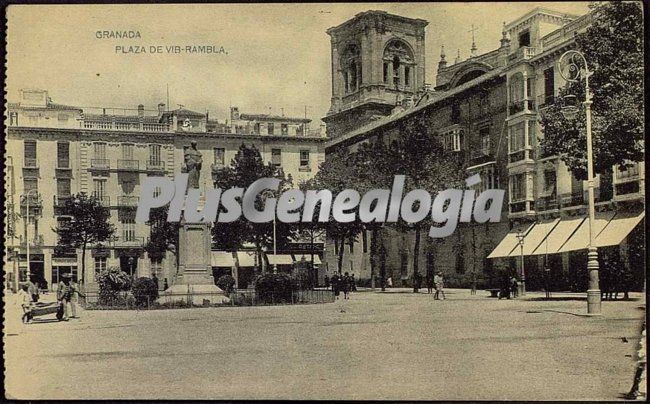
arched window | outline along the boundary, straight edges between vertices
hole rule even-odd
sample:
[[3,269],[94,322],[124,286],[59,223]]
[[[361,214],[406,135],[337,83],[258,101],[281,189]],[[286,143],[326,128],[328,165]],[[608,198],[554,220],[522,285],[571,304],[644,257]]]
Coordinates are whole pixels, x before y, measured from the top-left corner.
[[383,74],[384,82],[394,88],[410,88],[414,82],[412,75],[414,71],[414,67],[415,63],[412,51],[406,43],[400,40],[391,40],[385,48],[383,58],[384,62],[383,66],[384,70]]
[[362,83],[362,75],[361,73],[362,67],[360,55],[360,50],[357,45],[351,44],[346,47],[341,60],[341,68],[343,76],[344,86],[345,93],[351,93],[357,91]]

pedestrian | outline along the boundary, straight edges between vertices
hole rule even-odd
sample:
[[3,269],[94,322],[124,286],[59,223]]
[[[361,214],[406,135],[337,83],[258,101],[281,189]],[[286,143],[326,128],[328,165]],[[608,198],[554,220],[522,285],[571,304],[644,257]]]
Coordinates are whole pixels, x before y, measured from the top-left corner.
[[511,289],[511,278],[506,275],[504,275],[501,280],[501,285],[499,293],[499,300],[503,298],[510,299]]
[[414,292],[418,292],[420,287],[421,287],[421,281],[422,279],[420,274],[418,273],[414,273],[413,278],[413,282]]
[[473,273],[472,276],[471,290],[470,294],[472,295],[476,295],[477,287],[477,277],[475,273]]
[[77,318],[76,307],[80,293],[79,291],[79,287],[77,283],[74,279],[71,278],[70,285],[70,300],[69,302],[71,314],[70,318]]
[[71,299],[72,289],[71,291],[70,278],[71,278],[70,274],[63,274],[57,288],[57,299],[62,306],[64,310],[63,321],[68,321],[69,315],[69,310],[68,305]]
[[29,284],[25,284],[20,286],[18,293],[18,302],[20,303],[23,313],[22,318],[22,322],[26,324],[30,322],[32,318],[32,306],[33,304],[31,295],[28,292]]
[[152,275],[152,279],[154,282],[156,286],[156,289],[159,290],[159,279],[157,277],[155,271]]
[[392,277],[388,277],[387,281],[386,282],[388,288],[392,288],[393,284]]
[[39,287],[37,282],[35,282],[35,278],[31,276],[27,284],[28,286],[28,293],[30,294],[31,298],[34,303],[38,302],[39,298]]
[[349,299],[349,294],[351,287],[351,277],[350,277],[348,272],[345,272],[345,273],[341,281],[341,288],[343,292],[344,296],[344,299]]
[[432,274],[430,273],[428,273],[426,277],[426,279],[427,293],[429,294],[433,293],[434,285],[434,278]]
[[351,276],[351,290],[352,292],[356,292],[357,290],[355,274],[353,273]]
[[327,274],[326,276],[325,274],[324,279],[324,283],[327,291],[328,289],[329,291],[330,283],[330,279]]
[[339,273],[335,273],[332,277],[331,281],[332,287],[332,289],[337,300],[338,300],[340,293],[340,286],[341,277]]
[[517,278],[513,276],[510,280],[510,285],[511,291],[513,298],[517,298],[518,296],[518,283]]
[[167,290],[169,287],[167,278],[164,278],[164,283],[163,287],[164,289],[162,290]]
[[436,291],[434,297],[434,299],[439,300],[444,300],[445,298],[445,294],[443,289],[444,287],[444,280],[441,272],[439,272],[435,275],[434,279],[434,283]]

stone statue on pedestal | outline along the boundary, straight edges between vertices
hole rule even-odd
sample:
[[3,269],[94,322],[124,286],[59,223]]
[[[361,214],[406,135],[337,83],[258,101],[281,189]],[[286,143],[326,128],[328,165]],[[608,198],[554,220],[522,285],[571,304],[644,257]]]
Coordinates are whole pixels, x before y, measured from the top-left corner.
[[188,179],[188,188],[199,188],[200,171],[202,166],[202,155],[197,149],[197,142],[193,139],[190,146],[185,149],[184,157],[185,167],[185,171],[189,174]]

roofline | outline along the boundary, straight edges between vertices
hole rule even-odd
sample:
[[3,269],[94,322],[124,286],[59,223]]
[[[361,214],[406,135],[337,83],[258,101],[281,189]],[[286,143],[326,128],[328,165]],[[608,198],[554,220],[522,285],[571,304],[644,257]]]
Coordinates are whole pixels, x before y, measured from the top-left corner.
[[545,14],[561,18],[567,19],[578,19],[581,15],[572,14],[568,13],[564,13],[554,10],[542,7],[536,7],[513,21],[507,24],[504,28],[505,31],[509,31],[514,27],[519,24],[536,14]]
[[350,19],[336,26],[328,28],[326,32],[329,36],[333,32],[353,23],[358,20],[367,15],[381,15],[389,17],[398,20],[413,23],[422,27],[426,27],[429,23],[428,21],[423,19],[417,18],[411,18],[394,14],[381,10],[370,10],[358,13]]

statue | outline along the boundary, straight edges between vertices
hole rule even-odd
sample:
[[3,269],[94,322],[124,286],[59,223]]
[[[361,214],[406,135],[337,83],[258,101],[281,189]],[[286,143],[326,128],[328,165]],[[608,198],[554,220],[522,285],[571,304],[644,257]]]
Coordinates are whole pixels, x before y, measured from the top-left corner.
[[197,149],[197,142],[194,140],[191,141],[191,146],[186,149],[184,154],[185,168],[185,172],[189,173],[188,182],[188,188],[199,188],[199,184],[200,172],[202,165],[202,155]]

